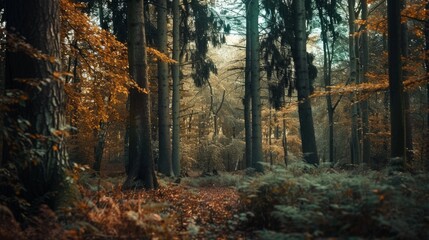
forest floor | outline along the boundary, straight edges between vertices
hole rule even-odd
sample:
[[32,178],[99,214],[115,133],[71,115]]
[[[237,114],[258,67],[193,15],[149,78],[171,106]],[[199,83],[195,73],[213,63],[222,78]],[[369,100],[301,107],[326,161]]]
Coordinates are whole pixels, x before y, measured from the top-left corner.
[[[88,175],[79,180],[74,193],[67,198],[79,198],[71,201],[75,204],[63,208],[55,213],[45,207],[40,208],[39,213],[30,219],[31,225],[24,230],[15,222],[11,224],[0,223],[0,239],[245,239],[245,232],[235,231],[236,224],[232,221],[239,208],[239,197],[237,191],[233,187],[217,186],[190,186],[185,183],[177,184],[171,182],[166,179],[160,179],[160,189],[152,191],[137,190],[131,191],[121,191],[120,187],[123,177],[105,178],[93,178]],[[184,181],[191,181],[199,178],[188,178]]]
[[[75,224],[82,225],[80,221],[87,221],[81,226],[71,226],[67,232],[69,239],[73,237],[91,239],[95,238],[112,239],[121,238],[132,239],[144,236],[153,239],[244,239],[245,233],[236,230],[236,225],[233,219],[239,208],[239,196],[235,188],[224,186],[190,186],[186,183],[176,184],[169,181],[170,179],[160,179],[160,189],[153,191],[145,191],[141,190],[121,192],[119,182],[122,178],[96,180],[92,184],[90,180],[85,180],[87,186],[79,191],[86,197],[72,210],[81,214],[68,215]],[[195,177],[184,180],[190,182],[204,177]]]
[[248,172],[224,173],[214,176],[203,176],[199,173],[194,173],[177,183],[177,179],[159,176],[160,189],[150,191],[138,190],[122,191],[121,187],[125,177],[122,172],[113,172],[96,177],[88,170],[82,169],[71,175],[73,182],[71,189],[64,196],[62,207],[55,212],[43,206],[35,210],[18,224],[9,210],[0,204],[0,239],[196,239],[349,239],[428,239],[429,233],[429,176],[425,173],[409,173],[382,171],[373,171],[364,169],[346,170],[327,168],[310,168],[297,165],[287,168],[274,168],[261,175],[248,176]]

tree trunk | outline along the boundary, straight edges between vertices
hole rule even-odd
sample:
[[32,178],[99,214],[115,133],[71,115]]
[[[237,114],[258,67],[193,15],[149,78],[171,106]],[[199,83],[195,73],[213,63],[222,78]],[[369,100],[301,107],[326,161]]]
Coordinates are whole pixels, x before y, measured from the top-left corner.
[[402,165],[403,165],[405,158],[405,127],[404,110],[403,93],[402,72],[401,49],[401,2],[396,0],[388,0],[388,51],[389,73],[390,104],[391,137],[391,158],[398,158]]
[[[0,46],[0,93],[0,97],[5,97],[5,60],[5,49],[6,45],[4,41],[1,41]],[[5,130],[4,125],[4,118],[5,116],[3,111],[1,111],[0,114],[0,167],[1,169],[4,165],[4,161],[3,154],[4,154],[3,147],[5,143],[4,142],[4,134]]]
[[[411,113],[410,98],[409,93],[404,91],[403,93],[404,101],[405,126],[405,131],[406,153],[406,159],[410,164],[413,160],[414,151],[413,148],[412,125],[411,118]],[[401,52],[402,58],[406,60],[402,63],[404,68],[402,77],[403,77],[402,81],[405,82],[409,74],[406,67],[408,60],[409,51],[408,46],[409,39],[408,36],[408,28],[407,21],[404,21],[401,26],[402,27],[401,32]],[[402,0],[402,4],[401,9],[404,9],[406,6],[406,0]]]
[[173,90],[172,105],[172,129],[172,159],[173,171],[175,176],[180,176],[181,167],[180,164],[180,67],[181,63],[180,54],[180,11],[179,0],[173,0],[173,58],[177,63],[172,65]]
[[[157,188],[158,184],[154,170],[154,165],[152,149],[151,136],[150,101],[150,97],[149,93],[144,93],[134,88],[130,90],[130,120],[129,143],[129,169],[126,180],[123,185],[123,190],[138,188],[152,189]],[[129,22],[128,41],[128,48],[129,68],[130,74],[140,88],[149,89],[147,74],[147,60],[144,18],[144,0],[128,0],[128,18]]]
[[335,161],[334,150],[334,107],[332,102],[331,89],[331,80],[332,64],[334,47],[336,39],[335,37],[331,39],[331,45],[330,47],[328,36],[328,30],[334,30],[329,28],[330,24],[326,18],[332,20],[332,16],[327,15],[323,10],[323,6],[319,2],[318,6],[318,11],[322,29],[321,36],[323,44],[323,69],[324,75],[323,77],[324,81],[325,89],[328,93],[326,96],[327,109],[328,119],[328,139],[329,157],[329,161],[332,165]]
[[[424,30],[425,36],[425,64],[426,76],[428,76],[429,74],[429,21],[426,21]],[[425,147],[426,151],[426,170],[429,171],[429,141],[426,141]],[[427,120],[426,130],[425,134],[429,134],[429,109],[427,106],[427,111],[426,122]],[[427,83],[426,88],[427,88],[426,97],[426,103],[429,104],[429,83]],[[426,15],[426,19],[429,19],[429,1],[425,6]]]
[[251,104],[251,72],[251,54],[250,25],[250,17],[249,13],[250,9],[248,3],[246,3],[246,51],[245,74],[245,90],[243,102],[244,108],[245,133],[245,157],[246,167],[248,168],[252,167],[252,135]]
[[[357,68],[356,49],[355,26],[355,10],[354,12],[355,0],[348,0],[349,24],[349,48],[350,70],[350,83],[357,83]],[[359,111],[356,94],[353,94],[352,99],[353,103],[352,104],[352,115],[351,138],[351,160],[353,164],[357,164],[361,163],[361,146],[359,136],[359,132],[358,134],[359,128],[358,123]]]
[[[25,190],[24,197],[31,202],[45,203],[52,207],[56,205],[59,193],[64,187],[64,168],[68,166],[68,161],[64,142],[65,130],[65,103],[64,80],[56,76],[60,69],[61,50],[60,31],[60,17],[59,0],[36,0],[32,1],[16,0],[12,1],[5,1],[5,17],[9,34],[16,34],[23,37],[27,43],[53,60],[36,59],[21,52],[6,51],[6,90],[20,90],[28,97],[10,109],[12,110],[6,113],[6,127],[11,130],[4,149],[7,162],[16,164],[20,180]],[[30,134],[28,135],[37,137],[28,138],[18,132]],[[29,148],[23,149],[23,142]]]
[[[362,159],[363,163],[368,164],[366,165],[371,165],[370,158],[371,154],[369,134],[370,129],[369,126],[369,109],[368,100],[363,100],[360,105],[362,116],[362,150],[363,148]],[[369,41],[367,25],[366,21],[363,26],[361,38],[362,46],[362,82],[367,84],[368,80],[366,74],[368,73],[369,55]],[[362,20],[367,21],[368,17],[368,7],[367,0],[362,0]]]
[[306,31],[305,2],[301,0],[295,0],[293,1],[295,16],[295,22],[294,27],[295,37],[293,49],[293,55],[295,66],[298,96],[298,102],[299,100],[298,108],[300,124],[300,128],[302,143],[302,149],[304,158],[307,163],[315,165],[319,164],[313,121],[311,102],[309,98],[310,92],[310,86],[308,72],[308,66],[306,46],[307,41]]
[[[158,167],[160,172],[167,176],[173,176],[174,174],[172,166],[171,152],[170,133],[169,108],[169,94],[168,71],[168,64],[162,61],[158,61],[158,122],[159,144],[159,154]],[[167,44],[167,0],[157,0],[157,15],[158,49],[161,52],[168,55]]]
[[288,161],[289,163],[288,157],[288,153],[287,138],[287,134],[286,117],[286,113],[284,113],[283,116],[283,123],[282,140],[282,144],[284,156],[284,161],[286,168],[288,165]]
[[263,166],[261,163],[263,162],[262,141],[261,114],[260,84],[260,70],[259,65],[260,61],[259,48],[259,28],[258,24],[259,10],[259,0],[251,0],[249,4],[249,11],[248,11],[250,19],[249,21],[250,29],[250,51],[251,55],[250,59],[251,69],[251,78],[252,110],[252,166],[259,172],[263,172]]
[[105,145],[106,136],[107,134],[107,130],[108,124],[103,122],[100,122],[100,127],[98,130],[94,130],[95,132],[95,137],[97,140],[96,144],[94,148],[94,159],[93,170],[97,173],[99,174],[101,169],[101,162],[102,162]]

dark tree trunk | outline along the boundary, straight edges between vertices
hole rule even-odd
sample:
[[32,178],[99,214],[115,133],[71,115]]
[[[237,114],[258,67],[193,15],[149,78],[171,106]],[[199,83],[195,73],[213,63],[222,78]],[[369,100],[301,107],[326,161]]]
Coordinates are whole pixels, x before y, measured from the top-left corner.
[[249,10],[248,12],[250,20],[249,19],[250,31],[250,47],[251,81],[251,89],[252,99],[251,103],[252,109],[252,165],[257,171],[262,172],[263,170],[263,166],[261,163],[263,162],[262,141],[261,116],[260,81],[260,65],[259,44],[259,27],[258,23],[259,13],[259,0],[251,0],[249,4]]
[[[410,102],[410,96],[408,92],[403,92],[404,96],[404,103],[405,125],[405,131],[406,137],[405,135],[406,147],[406,157],[408,162],[411,163],[414,157],[412,130],[411,113],[410,114],[411,109]],[[407,21],[402,23],[401,40],[401,51],[402,57],[406,60],[403,64],[404,68],[403,73],[403,82],[406,80],[409,74],[406,70],[406,65],[408,61],[409,52],[408,45],[408,28]],[[404,9],[406,6],[406,0],[402,0],[402,4],[401,8]]]
[[[15,52],[8,50],[6,54],[6,90],[20,90],[28,97],[10,109],[12,110],[6,113],[6,126],[10,132],[4,149],[6,158],[5,160],[16,165],[21,182],[26,190],[24,194],[27,199],[39,203],[46,203],[54,208],[60,192],[63,187],[64,167],[68,166],[68,162],[64,143],[65,119],[65,97],[63,80],[57,77],[60,70],[61,49],[60,36],[60,17],[59,0],[37,0],[31,1],[16,0],[5,2],[5,10],[8,33],[22,36],[28,44],[37,49],[43,54],[47,56],[49,60],[36,59],[21,52]],[[30,137],[25,137],[22,133],[28,133]]]
[[[129,143],[129,154],[127,178],[123,185],[123,189],[131,189],[138,188],[153,189],[158,187],[156,176],[154,170],[154,165],[152,149],[151,136],[150,105],[150,97],[149,93],[145,93],[133,88],[130,92],[130,120]],[[141,89],[149,89],[147,74],[147,61],[146,44],[144,24],[144,0],[128,0],[128,17],[129,23],[128,46],[129,70],[131,75]]]
[[181,63],[180,54],[180,11],[179,0],[173,0],[173,58],[177,63],[172,66],[173,87],[172,108],[172,120],[173,124],[172,137],[172,160],[174,175],[176,176],[180,176],[180,117],[180,67]]
[[388,0],[388,46],[389,78],[390,100],[391,141],[391,157],[402,159],[402,165],[405,159],[405,129],[404,108],[403,93],[402,72],[401,49],[401,2],[397,0]]
[[[350,82],[356,84],[358,83],[357,58],[356,53],[356,46],[357,44],[355,36],[356,27],[355,20],[355,12],[354,8],[355,4],[355,0],[348,0],[349,26],[349,41],[350,77]],[[354,164],[360,164],[362,159],[361,150],[361,145],[359,135],[359,120],[358,122],[359,114],[359,103],[356,102],[357,98],[356,94],[352,94],[352,112],[351,141],[351,162]]]
[[310,86],[308,72],[308,66],[306,46],[307,40],[305,19],[305,2],[301,0],[295,0],[293,1],[295,16],[295,22],[294,26],[295,38],[295,42],[292,50],[295,66],[297,86],[299,104],[298,105],[298,109],[299,115],[303,157],[307,163],[317,165],[319,164],[315,135],[311,105],[311,102],[309,98],[310,92]]
[[94,148],[94,160],[93,169],[96,173],[100,173],[101,168],[101,164],[103,157],[105,146],[107,131],[108,124],[103,122],[101,122],[99,126],[100,128],[96,130],[94,134],[97,140],[96,144]]
[[[362,156],[363,163],[371,165],[370,159],[371,153],[369,134],[370,129],[369,126],[369,109],[368,100],[363,100],[360,105],[362,116],[362,147],[363,151]],[[363,26],[361,38],[362,46],[362,82],[365,83],[369,82],[366,76],[368,72],[369,56],[369,40],[367,27],[365,22]],[[368,7],[367,0],[362,0],[362,20],[368,20]]]
[[[245,159],[246,167],[248,168],[252,167],[252,137],[251,103],[251,77],[250,79],[251,73],[251,55],[250,48],[251,50],[250,31],[250,17],[246,15],[246,51],[245,74],[245,91],[243,100],[244,110],[245,132]],[[250,10],[247,3],[246,5],[246,14]]]
[[324,75],[323,77],[324,81],[325,89],[328,93],[326,97],[327,108],[328,122],[328,137],[329,161],[332,165],[335,161],[334,150],[334,113],[335,109],[332,101],[331,90],[330,85],[331,87],[332,65],[334,48],[336,41],[335,35],[332,39],[328,39],[328,34],[330,30],[334,35],[335,33],[333,28],[334,26],[334,22],[333,18],[334,16],[327,14],[322,5],[323,1],[317,3],[318,12],[322,30],[321,35],[323,45],[323,69]]
[[[169,92],[168,69],[168,64],[162,61],[158,61],[158,122],[159,144],[159,152],[158,167],[160,172],[167,176],[174,176],[172,165],[171,152],[170,133],[169,100]],[[167,43],[167,0],[157,0],[157,16],[158,50],[168,56]]]
[[[429,21],[426,21],[425,24],[425,32],[424,30],[425,36],[425,64],[426,76],[428,76],[429,74]],[[426,168],[428,172],[429,170],[429,141],[426,141],[425,150],[426,148]],[[425,134],[429,134],[429,108],[427,107],[428,110],[427,113],[426,119],[427,123],[426,128],[426,132]],[[426,14],[426,19],[429,19],[429,4],[428,2],[425,6]],[[429,82],[426,86],[427,90],[427,98],[426,103],[429,104]]]
[[[4,92],[5,94],[5,60],[5,48],[6,44],[3,40],[0,44],[0,97],[5,97]],[[3,152],[4,140],[4,113],[2,110],[0,113],[0,167],[1,169],[4,165],[4,161],[3,157],[4,151]]]
[[283,117],[283,123],[282,140],[282,144],[284,156],[284,161],[286,168],[288,165],[289,160],[288,157],[288,152],[287,135],[286,117],[286,115],[284,112]]

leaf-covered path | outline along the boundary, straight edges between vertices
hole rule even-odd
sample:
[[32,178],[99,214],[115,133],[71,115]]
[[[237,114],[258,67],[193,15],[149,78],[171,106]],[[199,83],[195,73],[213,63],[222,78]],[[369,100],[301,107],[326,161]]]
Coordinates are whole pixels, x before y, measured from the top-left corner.
[[84,197],[65,220],[70,223],[66,232],[69,238],[100,239],[113,238],[140,239],[144,236],[150,239],[244,239],[244,233],[236,230],[236,215],[239,205],[239,197],[236,189],[229,187],[192,187],[168,183],[155,191],[132,191],[122,192],[117,185],[108,190],[100,184],[101,189],[81,188],[80,191]]

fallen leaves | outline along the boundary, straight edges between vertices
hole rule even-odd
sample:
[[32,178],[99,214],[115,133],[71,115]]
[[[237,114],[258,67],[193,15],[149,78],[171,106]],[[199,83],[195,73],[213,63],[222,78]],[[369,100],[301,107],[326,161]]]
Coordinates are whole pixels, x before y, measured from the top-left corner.
[[88,224],[79,224],[68,230],[70,237],[91,238],[101,234],[105,237],[112,238],[131,238],[145,236],[151,239],[240,239],[240,233],[234,231],[234,227],[228,226],[229,220],[233,219],[239,205],[239,197],[235,189],[223,187],[217,188],[193,188],[172,184],[168,184],[157,190],[151,191],[132,191],[122,192],[119,186],[108,190],[94,190],[94,188],[84,187],[79,188],[84,198],[74,206],[73,214],[67,217],[67,222],[84,222]]

